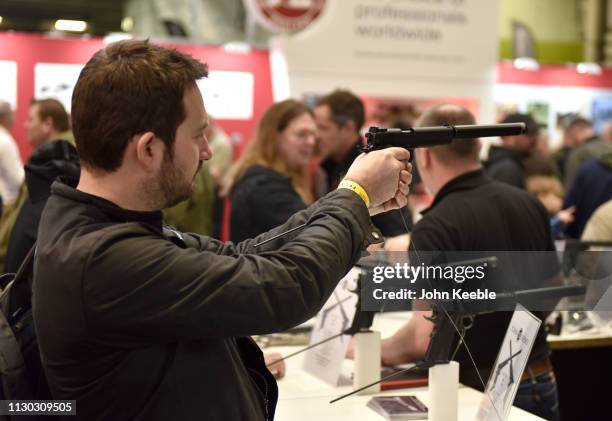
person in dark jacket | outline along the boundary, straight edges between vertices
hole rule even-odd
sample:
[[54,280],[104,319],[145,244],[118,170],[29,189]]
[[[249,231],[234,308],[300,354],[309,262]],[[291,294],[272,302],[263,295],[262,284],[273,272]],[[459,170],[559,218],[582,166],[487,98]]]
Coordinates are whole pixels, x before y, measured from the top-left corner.
[[[321,167],[324,176],[323,191],[319,194],[325,194],[335,189],[346,173],[347,169],[362,152],[363,141],[361,130],[365,122],[365,107],[360,98],[352,92],[345,90],[336,90],[318,99],[314,111],[318,132],[318,150],[322,160]],[[398,251],[407,247],[409,236],[406,229],[412,229],[412,218],[408,207],[400,210],[380,214],[373,218],[374,225],[379,228],[387,240],[392,239],[384,245],[392,244]]]
[[609,142],[604,144],[600,151],[600,156],[587,161],[579,168],[573,181],[564,199],[564,208],[572,207],[576,208],[574,221],[566,227],[565,232],[568,237],[577,239],[581,238],[584,229],[589,219],[598,207],[612,198],[612,143]]
[[80,168],[76,147],[63,139],[40,145],[30,157],[25,167],[25,181],[28,191],[28,195],[20,210],[10,235],[5,263],[5,270],[10,273],[16,273],[29,251],[36,241],[40,218],[47,200],[51,193],[51,186],[55,179],[61,176],[78,179]]
[[588,160],[599,157],[606,149],[608,143],[603,136],[600,137],[593,129],[591,121],[581,118],[577,118],[578,123],[577,132],[578,138],[575,146],[568,155],[565,163],[563,183],[567,191],[572,184],[580,167]]
[[256,236],[286,222],[291,216],[313,202],[313,197],[309,171],[309,166],[315,145],[316,127],[311,111],[303,104],[294,100],[285,100],[271,106],[264,114],[259,123],[254,137],[241,157],[229,171],[225,192],[229,191],[231,205],[230,240],[237,242]]
[[[582,148],[582,145],[594,138],[594,132],[590,121],[581,117],[576,116],[569,122],[563,132],[563,144],[560,149],[555,152],[552,156],[557,167],[558,173],[563,184],[567,186],[569,183],[566,179],[566,168],[570,157],[575,150]],[[573,169],[569,169],[572,171],[571,178],[573,178],[579,165],[572,164]]]
[[519,135],[502,137],[503,146],[492,146],[489,151],[488,160],[484,164],[486,174],[493,179],[522,189],[526,189],[526,174],[523,160],[528,157],[533,150],[536,144],[539,131],[538,125],[529,114],[509,114],[501,123],[526,123],[526,133]]
[[[70,131],[70,118],[63,105],[57,99],[49,98],[43,99],[32,99],[30,105],[24,127],[26,131],[26,137],[28,142],[35,150],[44,145],[59,139],[72,139],[72,135]],[[5,271],[6,256],[13,226],[21,209],[27,198],[27,190],[25,180],[21,184],[18,195],[9,208],[7,205],[6,213],[0,223],[0,272]]]
[[[32,296],[34,322],[38,336],[42,364],[54,399],[76,400],[76,421],[129,420],[273,420],[278,386],[265,366],[261,351],[248,336],[273,332],[292,327],[317,313],[341,279],[358,260],[366,246],[380,238],[368,215],[404,206],[410,180],[407,151],[396,147],[368,154],[349,169],[343,186],[288,220],[286,224],[249,241],[234,245],[202,236],[164,229],[161,210],[186,199],[193,192],[196,174],[211,154],[205,135],[207,116],[196,80],[207,75],[206,66],[190,56],[140,40],[114,42],[94,54],[82,70],[75,87],[72,102],[73,128],[81,165],[79,184],[56,181],[44,210],[39,227]],[[255,248],[256,244],[304,223],[305,227]]]

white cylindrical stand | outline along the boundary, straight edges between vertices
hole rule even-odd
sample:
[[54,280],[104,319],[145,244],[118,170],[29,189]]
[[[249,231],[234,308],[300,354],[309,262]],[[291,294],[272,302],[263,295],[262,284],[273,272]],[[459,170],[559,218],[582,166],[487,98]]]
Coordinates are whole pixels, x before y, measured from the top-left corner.
[[[355,333],[355,351],[354,380],[354,388],[356,389],[376,381],[380,380],[381,366],[381,337],[380,332],[369,331]],[[365,395],[380,392],[380,384],[378,384],[357,393],[359,395]]]
[[430,396],[428,410],[428,421],[457,421],[458,417],[458,398],[459,376],[459,363],[452,361],[447,364],[440,364],[429,368],[429,392]]

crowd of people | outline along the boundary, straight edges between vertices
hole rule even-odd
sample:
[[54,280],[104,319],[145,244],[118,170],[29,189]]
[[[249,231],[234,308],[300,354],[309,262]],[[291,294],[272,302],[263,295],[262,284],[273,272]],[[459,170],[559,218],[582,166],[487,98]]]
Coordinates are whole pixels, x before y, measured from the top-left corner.
[[[53,397],[79,401],[79,419],[164,419],[176,417],[193,420],[203,407],[228,419],[272,419],[277,391],[261,353],[248,335],[281,331],[314,315],[364,248],[406,251],[466,250],[553,251],[556,238],[612,241],[612,121],[597,135],[588,120],[576,116],[564,129],[562,147],[553,153],[541,145],[542,129],[529,114],[509,113],[501,122],[526,123],[526,134],[502,137],[499,145],[491,146],[483,162],[480,139],[468,139],[416,152],[411,166],[408,152],[398,147],[362,155],[365,108],[357,94],[340,89],[319,97],[313,109],[293,98],[273,104],[261,115],[252,139],[236,160],[225,132],[208,117],[194,81],[206,76],[206,66],[189,56],[142,41],[125,41],[110,45],[94,55],[80,75],[73,97],[71,118],[57,99],[33,99],[25,126],[32,153],[23,167],[10,130],[14,122],[9,104],[0,103],[0,195],[3,201],[0,228],[0,262],[4,272],[16,272],[30,249],[37,242],[34,308],[43,364]],[[555,378],[543,329],[536,340],[515,404],[547,419],[559,420]],[[382,362],[389,365],[417,361],[426,353],[431,332],[430,311],[424,310],[382,344]],[[497,313],[478,317],[468,338],[478,351],[479,368],[486,376],[494,363],[498,341],[490,336],[504,333],[510,315]],[[478,123],[469,111],[457,105],[439,104],[424,111],[415,121],[396,121],[391,124],[423,126]],[[483,389],[465,353],[459,353],[462,383]],[[411,206],[408,190],[412,178],[412,193],[428,196],[429,207],[420,216]],[[224,221],[229,225],[230,244],[218,241]],[[169,242],[165,223],[177,237]],[[280,377],[285,370],[280,362],[275,370]],[[260,248],[254,244],[275,237]],[[205,390],[205,404],[196,390]],[[287,236],[274,235],[296,228]]]
[[[214,153],[198,174],[195,193],[188,199],[164,211],[165,222],[181,230],[222,238],[223,212],[228,211],[230,240],[240,241],[271,229],[337,187],[350,165],[361,152],[363,127],[366,118],[364,105],[357,95],[345,90],[338,90],[319,98],[313,110],[297,100],[286,100],[272,105],[259,120],[252,139],[239,159],[233,160],[232,146],[226,133],[212,119],[206,135]],[[562,147],[553,152],[539,146],[546,138],[540,125],[528,114],[513,113],[506,116],[501,123],[526,123],[527,133],[503,138],[489,148],[486,160],[479,156],[486,174],[493,179],[530,192],[541,201],[549,214],[553,239],[581,239],[590,219],[598,210],[598,215],[609,215],[612,196],[612,121],[604,124],[601,134],[595,134],[590,120],[577,116],[570,120],[563,131]],[[0,194],[2,206],[2,223],[0,227],[0,263],[9,271],[15,271],[34,242],[39,218],[53,180],[59,176],[79,173],[79,164],[69,123],[70,117],[60,102],[52,98],[32,100],[25,127],[28,141],[34,149],[24,167],[16,143],[9,133],[15,120],[9,103],[0,102]],[[395,250],[407,249],[413,219],[421,216],[409,206],[402,210],[377,215],[373,220],[385,237],[385,245]],[[612,236],[608,225],[595,222],[589,230],[589,239],[610,240]],[[411,187],[412,193],[424,192],[415,167],[415,182]],[[405,121],[395,121],[393,127],[408,127],[417,121],[418,116]],[[232,206],[224,207],[226,198]]]

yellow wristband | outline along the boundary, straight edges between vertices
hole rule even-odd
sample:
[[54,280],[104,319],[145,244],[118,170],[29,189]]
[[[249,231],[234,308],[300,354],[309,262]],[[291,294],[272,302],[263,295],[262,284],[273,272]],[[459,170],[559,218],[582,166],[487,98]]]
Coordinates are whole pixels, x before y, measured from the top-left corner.
[[353,181],[344,179],[339,183],[338,189],[344,188],[349,189],[357,193],[364,202],[367,208],[369,207],[370,201],[369,197],[367,193],[363,187],[359,184]]

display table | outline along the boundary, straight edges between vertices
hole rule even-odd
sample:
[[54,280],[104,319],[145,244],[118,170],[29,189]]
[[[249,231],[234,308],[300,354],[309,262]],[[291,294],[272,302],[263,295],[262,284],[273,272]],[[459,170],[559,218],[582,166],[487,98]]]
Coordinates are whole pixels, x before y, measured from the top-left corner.
[[[595,330],[586,331],[569,334],[555,335],[549,335],[547,339],[552,351],[551,359],[555,372],[559,395],[561,421],[565,421],[599,419],[600,415],[608,410],[608,405],[610,390],[610,380],[607,374],[612,372],[612,328],[602,328]],[[389,336],[411,317],[409,312],[377,314],[374,320],[374,327],[381,332],[383,337]]]
[[[329,401],[352,390],[352,386],[333,387],[303,371],[302,366],[304,353],[286,360],[287,371],[286,376],[278,382],[279,390],[279,399],[275,419],[277,421],[352,420],[370,420],[374,421],[385,419],[365,406],[373,395],[359,396],[352,396],[330,405]],[[461,386],[459,390],[459,405],[458,420],[473,420],[479,406],[483,394],[473,389]],[[427,405],[430,403],[427,388],[411,388],[384,392],[377,395],[415,395]],[[509,420],[524,421],[541,420],[541,419],[517,408],[512,408]],[[274,351],[286,355],[301,347],[271,347],[263,351]],[[347,360],[344,372],[350,371],[351,362]]]
[[[303,371],[302,364],[305,353],[286,360],[287,372],[286,377],[279,381],[279,399],[275,419],[281,421],[320,420],[381,420],[385,419],[366,406],[373,395],[352,396],[330,405],[329,401],[353,390],[352,386],[333,387]],[[374,319],[372,329],[380,332],[383,338],[390,336],[412,317],[412,312],[394,312],[390,313],[377,314]],[[458,420],[473,420],[478,410],[483,394],[478,391],[461,385],[458,394],[459,405]],[[428,406],[430,401],[427,387],[402,389],[382,392],[376,395],[415,395]],[[518,408],[512,408],[508,419],[520,421],[540,420],[542,419]],[[264,352],[274,351],[286,355],[302,348],[302,346],[277,346],[264,349]],[[557,347],[553,342],[569,344],[586,338],[573,336],[549,338],[552,346]],[[347,360],[342,371],[346,376],[352,372],[352,361]],[[596,335],[590,341],[605,341],[605,335]],[[582,385],[583,390],[591,390]],[[564,417],[563,420],[573,419]]]
[[[598,328],[600,329],[560,335],[549,335],[547,339],[552,350],[551,358],[555,372],[559,394],[561,421],[570,421],[580,419],[599,419],[600,413],[605,413],[609,399],[610,383],[608,373],[612,372],[612,328]],[[409,312],[377,314],[374,320],[374,327],[382,333],[383,338],[389,336],[411,317]]]
[[573,349],[593,348],[606,347],[612,347],[612,329],[606,328],[593,331],[576,332],[571,334],[553,335],[548,335],[547,339],[552,350]]
[[551,358],[557,380],[559,394],[561,421],[601,419],[601,415],[609,412],[610,380],[608,373],[612,372],[612,329],[602,329],[594,331],[587,331],[570,334],[554,335],[549,335],[547,339],[552,350]]

